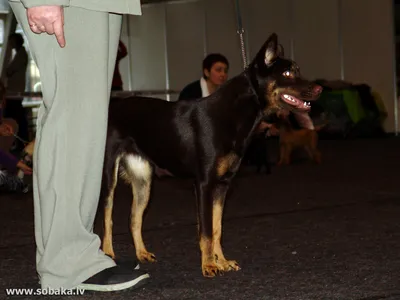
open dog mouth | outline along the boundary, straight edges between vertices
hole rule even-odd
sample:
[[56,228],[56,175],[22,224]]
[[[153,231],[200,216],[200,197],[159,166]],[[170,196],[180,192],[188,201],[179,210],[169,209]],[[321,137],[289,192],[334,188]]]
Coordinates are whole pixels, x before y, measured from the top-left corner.
[[295,108],[299,110],[305,110],[307,111],[311,109],[311,105],[310,102],[307,102],[288,94],[281,94],[281,99],[286,103]]

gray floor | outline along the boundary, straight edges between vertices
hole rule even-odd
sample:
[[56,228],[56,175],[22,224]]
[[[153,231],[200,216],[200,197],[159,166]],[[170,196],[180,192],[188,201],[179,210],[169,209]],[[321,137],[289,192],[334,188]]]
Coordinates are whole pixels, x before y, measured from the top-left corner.
[[[273,167],[271,176],[258,175],[248,167],[243,167],[235,181],[227,202],[224,220],[223,244],[226,256],[239,262],[243,270],[212,279],[206,279],[201,276],[200,257],[196,235],[194,199],[190,181],[175,179],[157,180],[154,185],[152,201],[145,219],[144,238],[149,250],[157,255],[158,263],[142,265],[142,269],[149,271],[153,280],[140,290],[108,294],[88,293],[81,297],[64,297],[70,299],[264,299],[290,300],[351,299],[365,300],[400,299],[400,139],[391,138],[381,140],[321,141],[320,145],[323,155],[323,164],[319,166],[303,161],[288,167]],[[5,298],[4,289],[12,287],[37,287],[34,258],[32,194],[24,195],[1,195],[0,208],[0,298]],[[117,255],[124,258],[134,255],[128,228],[130,197],[129,189],[124,186],[118,186],[115,213],[115,246]],[[276,154],[276,149],[273,141],[271,153]]]

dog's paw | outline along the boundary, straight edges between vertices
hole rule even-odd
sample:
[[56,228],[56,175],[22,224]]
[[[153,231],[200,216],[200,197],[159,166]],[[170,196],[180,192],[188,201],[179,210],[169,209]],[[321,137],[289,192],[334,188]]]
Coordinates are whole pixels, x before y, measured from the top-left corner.
[[204,277],[206,277],[211,278],[216,276],[217,275],[222,275],[222,270],[220,270],[220,266],[219,266],[215,263],[208,263],[202,266],[202,272]]
[[152,262],[157,262],[156,257],[154,254],[146,251],[142,251],[142,252],[137,253],[137,257],[140,262],[142,263],[149,262],[154,263]]
[[226,260],[218,262],[217,263],[219,270],[226,272],[231,271],[238,271],[241,269],[239,265],[236,261],[232,260]]
[[105,254],[106,255],[112,258],[113,259],[117,258],[116,257],[116,256],[113,249],[109,244],[105,244],[102,249]]

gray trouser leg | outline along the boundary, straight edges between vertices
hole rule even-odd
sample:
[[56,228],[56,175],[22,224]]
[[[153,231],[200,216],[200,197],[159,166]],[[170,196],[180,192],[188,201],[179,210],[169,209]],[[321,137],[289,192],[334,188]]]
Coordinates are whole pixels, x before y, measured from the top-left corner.
[[122,18],[118,15],[70,7],[64,8],[66,47],[62,49],[58,45],[54,36],[45,34],[35,34],[30,31],[24,7],[19,3],[11,3],[12,8],[28,39],[31,51],[38,66],[42,82],[43,102],[39,110],[34,158],[34,191],[35,233],[37,248],[37,268],[43,288],[73,288],[94,274],[106,268],[112,267],[116,264],[100,250],[100,238],[93,233],[93,223],[99,199],[105,144],[109,96]]

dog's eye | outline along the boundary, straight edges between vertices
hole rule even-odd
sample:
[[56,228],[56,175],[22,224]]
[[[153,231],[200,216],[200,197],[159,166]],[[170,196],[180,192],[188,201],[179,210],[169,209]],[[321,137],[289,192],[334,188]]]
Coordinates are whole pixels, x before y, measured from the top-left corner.
[[289,71],[285,71],[285,73],[284,71],[282,75],[285,77],[292,78],[294,78],[295,77],[293,72]]

